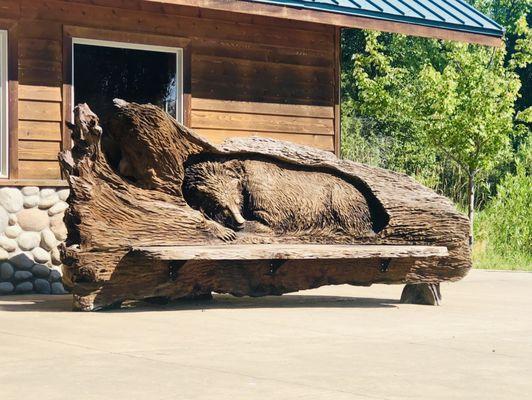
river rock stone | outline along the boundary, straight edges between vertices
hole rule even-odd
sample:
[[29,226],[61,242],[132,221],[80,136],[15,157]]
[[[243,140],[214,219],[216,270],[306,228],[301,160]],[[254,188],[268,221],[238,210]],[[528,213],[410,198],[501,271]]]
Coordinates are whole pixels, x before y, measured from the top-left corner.
[[50,261],[50,253],[47,251],[39,247],[37,247],[32,250],[33,257],[34,255],[34,260],[38,263],[46,263]]
[[44,198],[47,197],[54,196],[52,195],[56,194],[56,190],[53,188],[42,188],[44,189],[40,189],[40,197]]
[[70,190],[68,189],[62,189],[58,191],[57,190],[57,194],[60,200],[66,202],[70,193]]
[[58,241],[64,241],[67,237],[68,232],[66,227],[63,222],[62,224],[52,225],[50,229],[53,233]]
[[48,211],[48,215],[51,216],[55,216],[53,215],[59,214],[65,211],[68,207],[69,206],[68,203],[60,201],[53,205]]
[[61,280],[62,275],[61,274],[58,270],[54,269],[50,271],[50,279],[52,282],[56,282]]
[[22,282],[16,285],[15,290],[18,293],[27,293],[32,291],[33,289],[33,283],[31,282],[25,281],[27,282]]
[[24,208],[32,208],[38,206],[40,200],[39,196],[27,196],[25,197],[24,198],[24,202],[23,204]]
[[31,272],[29,271],[16,271],[14,274],[14,280],[17,281],[23,281],[29,279],[31,279],[33,276]]
[[49,282],[47,280],[43,279],[36,279],[34,282],[35,291],[38,293],[43,294],[50,294],[51,292],[51,286]]
[[29,269],[33,266],[35,262],[34,263],[33,255],[30,253],[22,252],[15,255],[10,258],[10,262],[17,267],[21,269]]
[[22,209],[23,205],[23,195],[18,189],[6,187],[1,189],[0,190],[0,205],[7,211],[11,213],[16,213]]
[[7,227],[4,232],[6,236],[10,238],[15,239],[22,233],[22,230],[19,225],[13,225]]
[[21,211],[18,215],[18,221],[19,225],[23,230],[28,231],[32,231],[39,232],[45,228],[49,225],[49,218],[46,211],[43,211],[36,208],[30,209],[25,209]]
[[58,202],[59,200],[60,202],[59,198],[55,192],[54,193],[54,194],[47,197],[41,197],[38,205],[39,209],[48,209]]
[[12,252],[16,250],[17,248],[17,242],[14,240],[2,235],[1,237],[0,235],[0,247],[1,247],[8,252]]
[[21,233],[17,240],[17,242],[21,250],[32,250],[38,246],[39,246],[41,239],[41,237],[39,233],[35,232],[25,232]]
[[54,234],[49,228],[45,228],[41,233],[41,247],[47,250],[51,250],[58,245],[58,242]]
[[50,227],[54,227],[62,225],[64,225],[64,220],[63,222],[64,216],[65,215],[59,214],[57,215],[56,215],[49,217],[50,221]]
[[4,231],[8,225],[9,223],[9,215],[5,209],[1,208],[0,209],[0,232]]
[[51,260],[52,264],[56,266],[61,265],[60,251],[59,250],[57,247],[55,247],[51,249]]
[[29,196],[38,195],[40,190],[39,187],[35,186],[26,186],[21,189],[22,194],[26,196]]
[[50,267],[49,269],[46,265],[40,264],[35,264],[32,268],[31,270],[34,276],[40,278],[47,278],[50,274]]
[[9,253],[5,250],[2,248],[0,248],[0,260],[5,260],[9,258]]
[[4,262],[0,264],[0,279],[5,280],[10,280],[14,273],[14,269],[12,265],[8,262]]
[[51,284],[52,294],[63,294],[67,293],[64,288],[63,284],[60,282],[54,282]]
[[10,282],[1,282],[0,285],[0,294],[4,294],[3,295],[12,293],[14,289],[14,285]]
[[9,215],[9,219],[8,221],[9,225],[13,225],[17,224],[18,220],[17,216],[15,215],[17,214],[11,214]]

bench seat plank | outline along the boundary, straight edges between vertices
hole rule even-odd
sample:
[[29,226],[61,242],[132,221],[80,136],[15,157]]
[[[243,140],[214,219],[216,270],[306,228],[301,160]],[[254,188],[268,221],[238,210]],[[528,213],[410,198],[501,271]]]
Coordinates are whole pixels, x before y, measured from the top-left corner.
[[272,259],[291,260],[314,259],[361,259],[384,258],[413,258],[444,257],[449,255],[446,246],[386,245],[341,245],[319,244],[251,244],[229,245],[197,245],[136,247],[131,250],[147,257],[163,260],[253,260]]

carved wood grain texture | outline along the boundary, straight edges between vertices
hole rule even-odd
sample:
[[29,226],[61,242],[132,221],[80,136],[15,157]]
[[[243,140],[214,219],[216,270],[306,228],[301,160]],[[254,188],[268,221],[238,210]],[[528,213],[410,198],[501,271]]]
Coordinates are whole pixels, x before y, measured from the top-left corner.
[[[76,307],[85,310],[98,309],[123,300],[162,296],[173,298],[213,291],[254,296],[284,293],[328,284],[417,283],[434,283],[457,280],[466,275],[471,265],[468,243],[468,219],[458,212],[450,201],[402,174],[339,159],[329,152],[285,142],[259,138],[231,139],[217,146],[201,138],[154,106],[146,106],[117,101],[114,117],[107,133],[116,140],[123,155],[131,165],[127,179],[109,165],[100,144],[101,131],[97,124],[97,117],[86,107],[78,108],[73,136],[75,144],[71,152],[63,152],[61,158],[71,188],[70,205],[65,218],[69,234],[62,255],[65,266],[65,281],[71,282]],[[303,169],[330,173],[365,186],[383,207],[389,219],[385,227],[372,237],[353,237],[339,231],[335,236],[318,237],[302,233],[293,235],[242,233],[235,235],[232,230],[206,218],[202,213],[190,207],[181,195],[186,161],[197,155],[233,157],[257,157]],[[315,244],[397,246],[428,246],[448,249],[448,255],[430,253],[421,258],[408,254],[383,266],[383,254],[372,253],[369,259],[317,259],[289,260],[272,274],[271,260],[228,260],[190,261],[176,269],[169,260],[155,259],[129,251],[133,248],[159,246],[239,246],[251,244],[288,245]]]
[[274,260],[336,259],[396,258],[411,258],[444,257],[448,255],[447,249],[442,246],[416,246],[394,245],[345,245],[323,244],[251,244],[237,245],[230,244],[224,245],[168,246],[138,247],[131,249],[140,255],[162,260],[255,260],[259,259]]

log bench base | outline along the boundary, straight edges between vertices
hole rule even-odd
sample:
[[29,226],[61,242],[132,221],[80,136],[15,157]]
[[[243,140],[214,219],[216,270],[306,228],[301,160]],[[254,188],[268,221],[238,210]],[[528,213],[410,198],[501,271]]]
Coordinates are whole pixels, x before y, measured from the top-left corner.
[[[184,298],[207,300],[212,292],[254,297],[275,295],[334,284],[345,284],[368,286],[374,283],[385,283],[390,284],[405,283],[414,278],[436,282],[437,277],[416,275],[426,266],[437,262],[448,254],[447,248],[440,246],[287,244],[246,244],[242,245],[154,246],[134,248],[126,254],[113,274],[105,281],[99,282],[98,287],[78,283],[74,304],[75,309],[87,311],[116,307],[126,300],[144,300],[154,304],[164,304],[171,300]],[[428,304],[427,296],[411,295],[408,302]],[[417,288],[423,285],[407,285]],[[149,267],[150,273],[145,272]]]

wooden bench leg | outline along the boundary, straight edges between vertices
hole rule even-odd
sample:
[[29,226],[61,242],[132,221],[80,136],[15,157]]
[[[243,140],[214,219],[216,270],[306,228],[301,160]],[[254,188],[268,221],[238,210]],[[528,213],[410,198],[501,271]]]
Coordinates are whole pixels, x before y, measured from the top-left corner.
[[400,302],[406,304],[434,305],[440,305],[442,297],[441,295],[439,283],[433,284],[423,283],[418,284],[407,284],[404,288],[401,297]]

